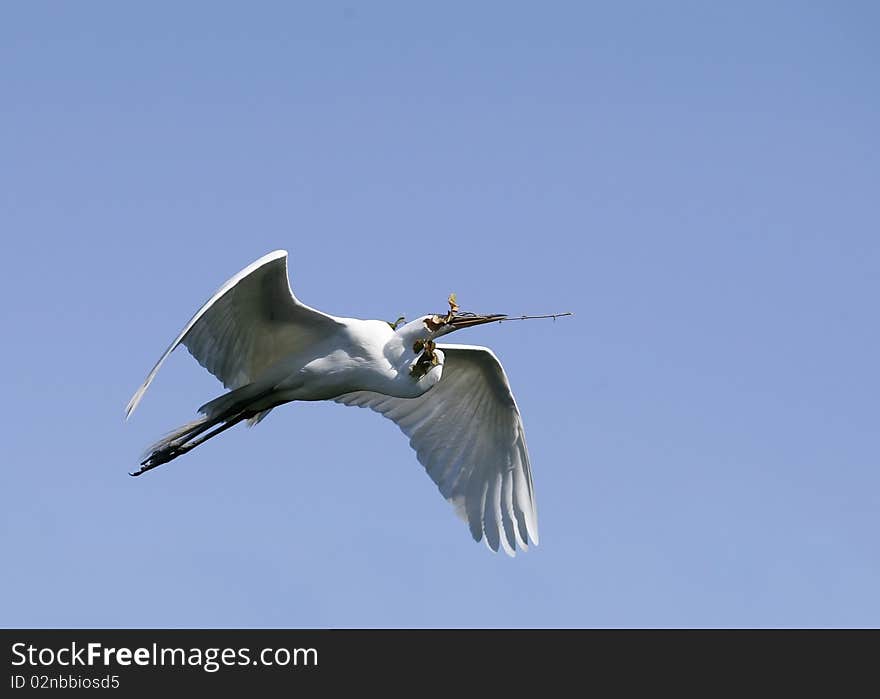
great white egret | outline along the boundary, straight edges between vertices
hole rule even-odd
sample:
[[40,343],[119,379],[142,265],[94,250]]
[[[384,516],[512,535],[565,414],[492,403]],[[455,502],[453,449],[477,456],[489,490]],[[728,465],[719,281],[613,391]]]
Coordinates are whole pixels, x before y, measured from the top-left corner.
[[261,257],[227,281],[196,313],[162,355],[126,407],[126,419],[132,414],[166,358],[179,345],[184,345],[197,361],[231,390],[198,408],[203,417],[176,430],[151,447],[136,476],[182,455],[243,420],[254,426],[276,407],[292,401],[332,400],[347,405],[369,408],[394,421],[408,437],[427,473],[469,526],[473,538],[496,552],[500,546],[509,554],[539,542],[534,491],[522,421],[503,368],[491,350],[485,347],[435,343],[436,339],[458,329],[506,319],[507,315],[478,315],[460,312],[452,294],[448,313],[426,315],[406,324],[331,316],[300,303],[289,286],[286,251],[278,250]]

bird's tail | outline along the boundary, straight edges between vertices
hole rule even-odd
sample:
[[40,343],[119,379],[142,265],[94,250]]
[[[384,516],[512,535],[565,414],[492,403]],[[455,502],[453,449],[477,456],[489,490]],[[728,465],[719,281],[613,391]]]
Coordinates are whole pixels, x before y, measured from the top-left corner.
[[256,402],[267,396],[275,390],[274,386],[269,387],[256,383],[251,383],[223,394],[201,406],[197,412],[204,414],[207,419],[226,418],[253,407]]
[[[262,399],[274,391],[275,387],[268,388],[264,385],[254,384],[248,384],[218,397],[201,406],[199,412],[210,418],[222,415],[234,414],[253,407]],[[265,408],[261,405],[262,409],[254,410],[252,416],[247,418],[248,427],[252,427],[264,419],[271,412],[272,407]]]

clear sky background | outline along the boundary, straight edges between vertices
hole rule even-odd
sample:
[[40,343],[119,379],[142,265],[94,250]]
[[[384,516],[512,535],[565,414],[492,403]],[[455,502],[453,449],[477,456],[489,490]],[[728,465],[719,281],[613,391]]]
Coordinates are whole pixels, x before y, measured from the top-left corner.
[[[0,621],[4,626],[464,627],[880,625],[880,462],[878,458],[880,238],[880,12],[875,2],[661,3],[5,3],[0,11],[0,233],[2,237],[2,558]],[[511,559],[472,541],[393,424],[372,413],[331,404],[289,404],[252,430],[238,428],[139,480],[127,476],[148,444],[223,390],[182,348],[168,362],[130,423],[123,424],[123,407],[155,360],[193,312],[226,278],[277,247],[290,250],[292,286],[304,302],[337,315],[389,319],[443,310],[452,290],[465,310],[518,314],[574,310],[574,318],[498,325],[459,332],[453,340],[492,346],[504,364],[523,413],[533,466],[542,541],[538,548]]]

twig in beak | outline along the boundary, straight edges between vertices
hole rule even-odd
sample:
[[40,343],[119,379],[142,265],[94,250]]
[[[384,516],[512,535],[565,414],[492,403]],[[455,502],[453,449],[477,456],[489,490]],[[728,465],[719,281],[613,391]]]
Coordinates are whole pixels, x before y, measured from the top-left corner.
[[530,316],[526,315],[516,317],[505,317],[498,320],[497,322],[514,321],[518,320],[551,318],[555,319],[561,317],[574,315],[573,312],[565,312],[561,313],[552,314]]

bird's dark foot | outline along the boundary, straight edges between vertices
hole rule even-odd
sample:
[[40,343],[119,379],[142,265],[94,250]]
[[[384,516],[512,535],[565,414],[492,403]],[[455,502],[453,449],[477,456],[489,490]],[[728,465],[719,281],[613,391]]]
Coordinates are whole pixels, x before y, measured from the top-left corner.
[[128,474],[134,477],[142,475],[144,473],[168,462],[187,451],[186,449],[171,446],[161,449],[155,451],[141,463],[141,468],[137,471]]

